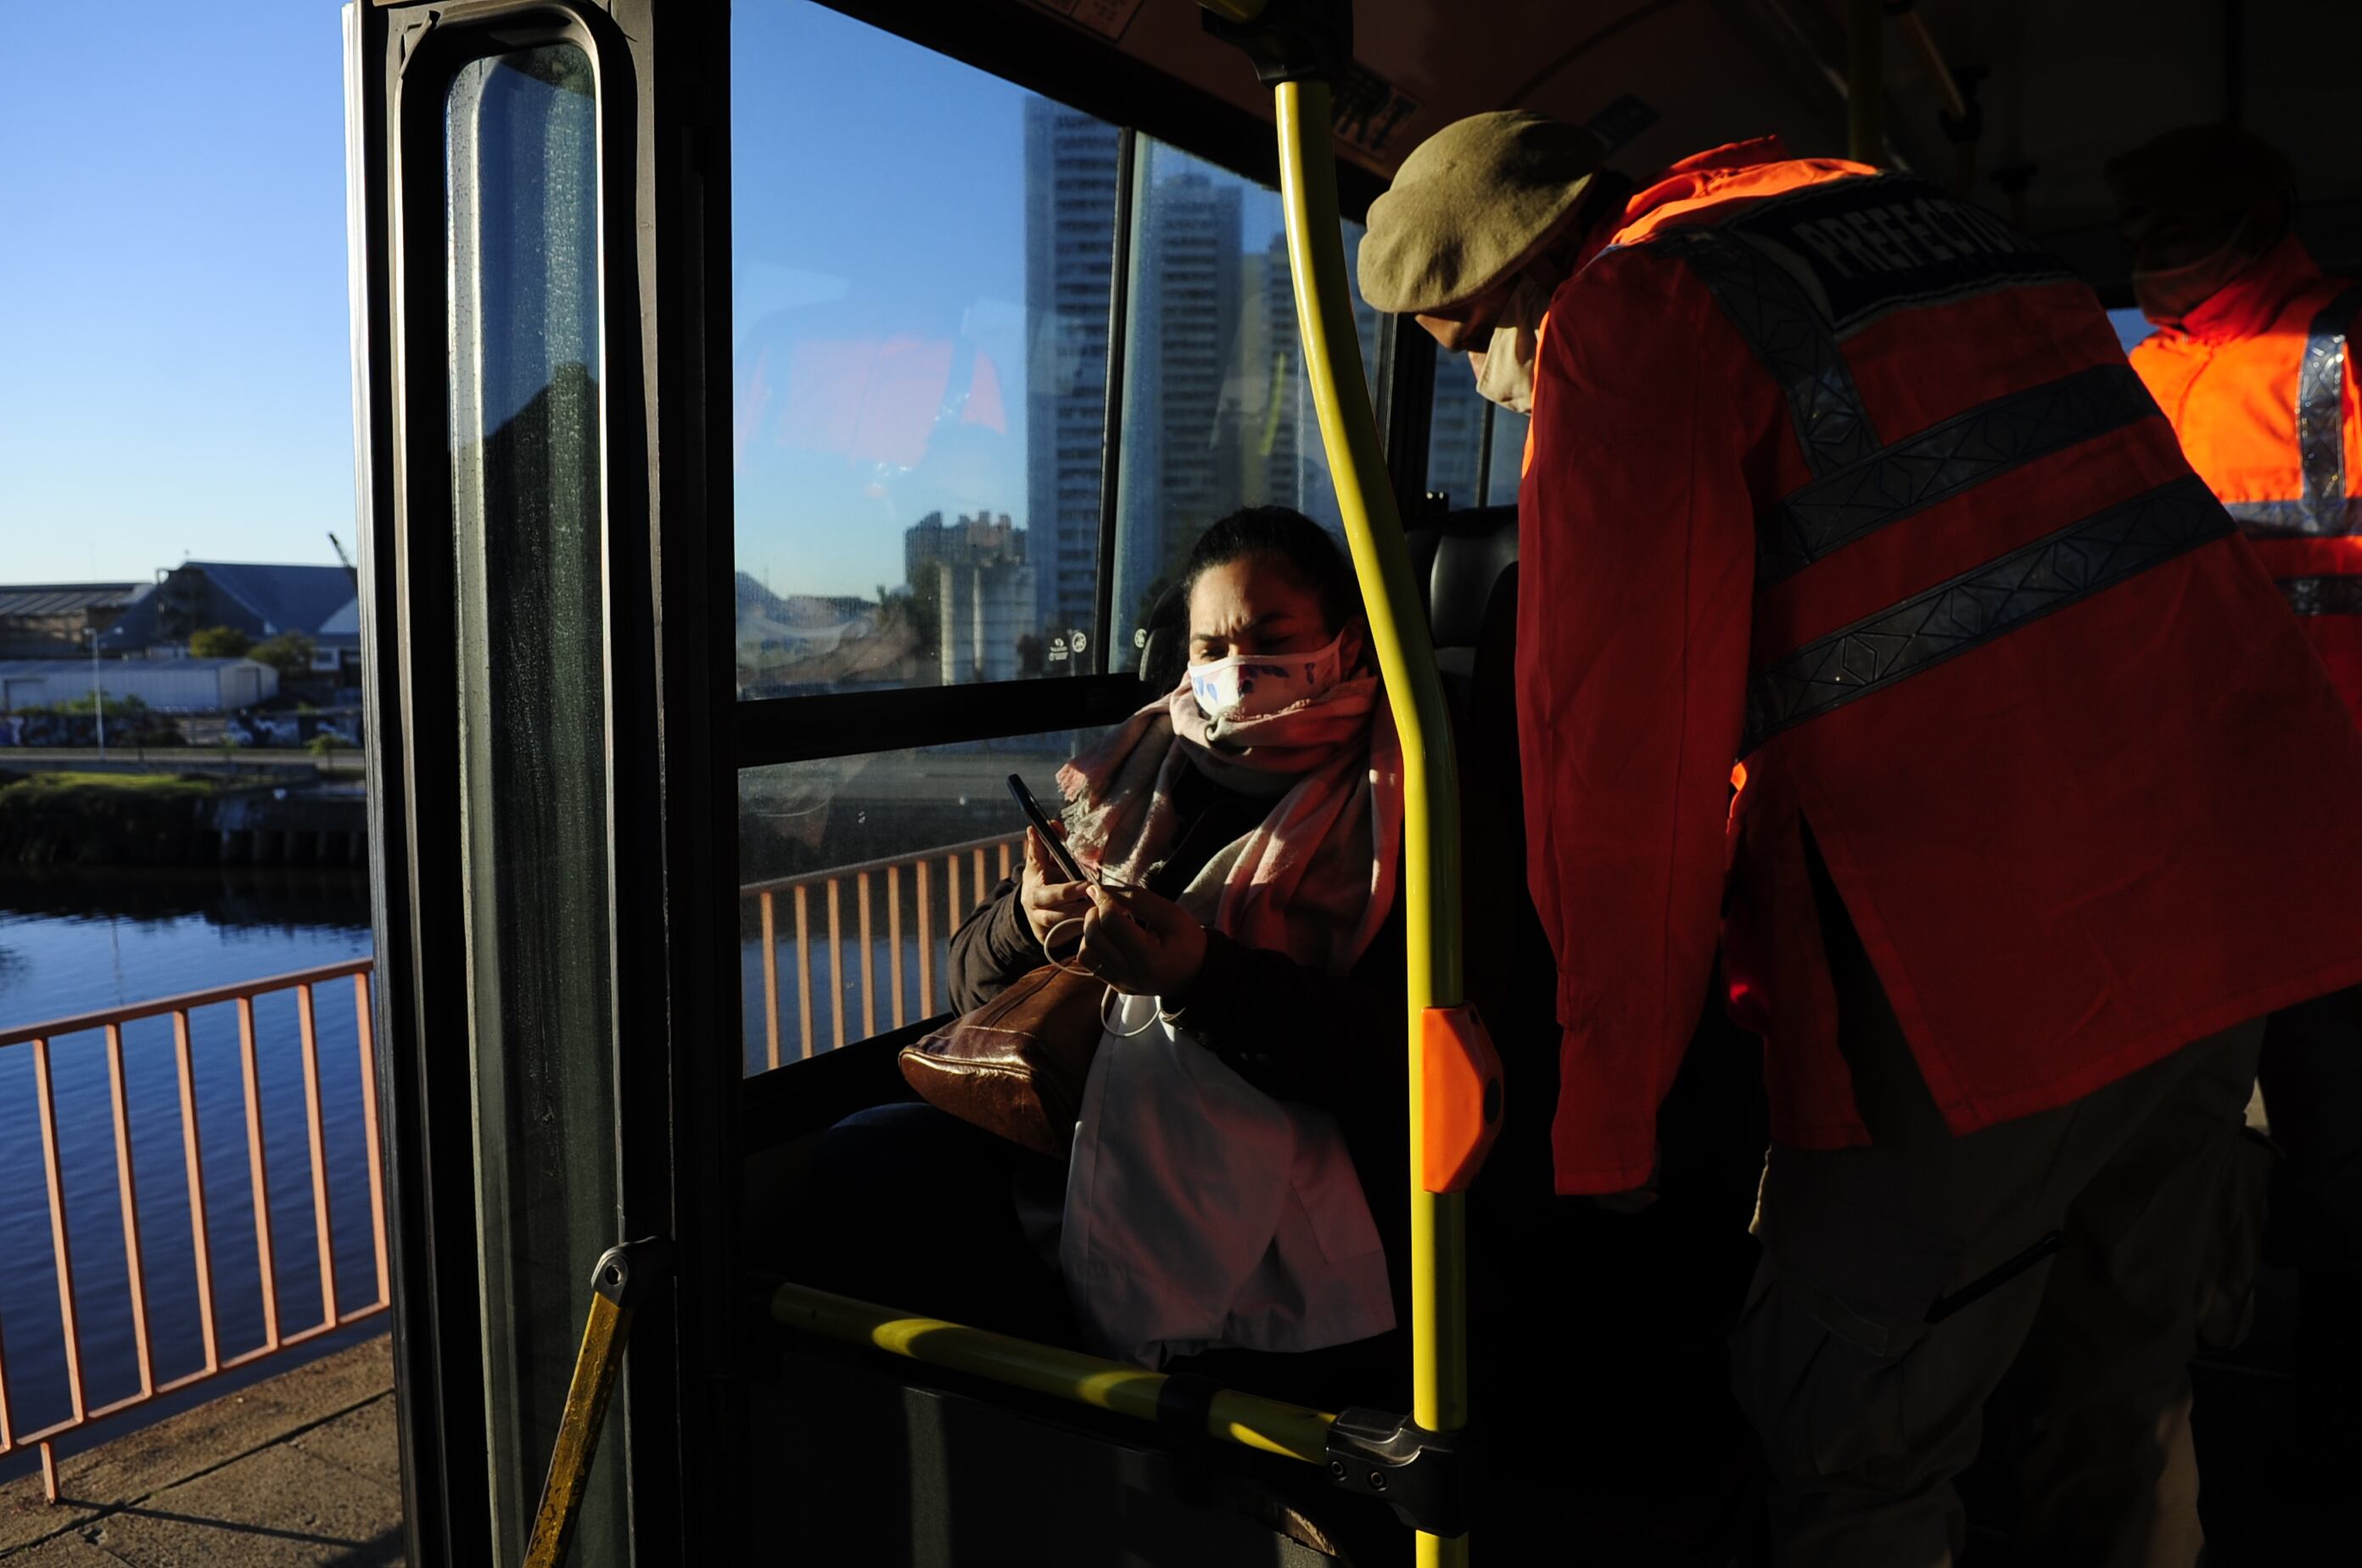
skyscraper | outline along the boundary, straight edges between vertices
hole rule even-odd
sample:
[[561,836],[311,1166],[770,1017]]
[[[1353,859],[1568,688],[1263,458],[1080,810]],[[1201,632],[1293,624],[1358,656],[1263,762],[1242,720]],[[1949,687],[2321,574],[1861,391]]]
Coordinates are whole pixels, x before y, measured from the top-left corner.
[[1037,597],[1037,575],[1028,563],[1027,529],[1015,527],[1008,514],[963,516],[948,525],[937,511],[905,531],[905,574],[915,593],[931,602],[935,612],[940,679],[944,685],[1016,679],[1022,671],[1022,641],[1030,635]]
[[[1275,232],[1264,255],[1244,257],[1242,268],[1261,318],[1258,331],[1246,336],[1255,346],[1257,362],[1242,371],[1246,403],[1243,415],[1253,502],[1294,507],[1336,533],[1342,525],[1304,362],[1285,233]],[[1377,312],[1361,302],[1355,289],[1354,314],[1364,377],[1375,368],[1384,322]],[[1348,225],[1344,234],[1347,276],[1353,275],[1361,229]]]
[[1050,100],[1032,98],[1025,107],[1027,374],[1027,522],[1039,628],[1045,640],[1092,624],[1095,602],[1109,324],[1120,169],[1118,128]]
[[1129,353],[1135,364],[1128,379],[1122,476],[1128,497],[1114,586],[1120,618],[1178,562],[1198,533],[1235,506],[1242,491],[1238,401],[1232,392],[1239,345],[1242,192],[1234,181],[1211,177],[1174,154],[1183,171],[1153,177],[1146,193],[1134,260]]

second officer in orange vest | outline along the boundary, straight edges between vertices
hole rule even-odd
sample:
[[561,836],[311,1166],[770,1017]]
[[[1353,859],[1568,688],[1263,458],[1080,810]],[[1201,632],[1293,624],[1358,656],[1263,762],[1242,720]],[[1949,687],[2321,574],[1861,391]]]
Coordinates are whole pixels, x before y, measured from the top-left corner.
[[[2192,466],[2224,503],[2291,609],[2350,710],[2362,719],[2362,408],[2350,338],[2362,322],[2362,282],[2324,273],[2293,231],[2294,171],[2279,150],[2244,130],[2216,126],[2175,130],[2112,163],[2107,173],[2124,207],[2137,304],[2158,331],[2132,349],[2131,361],[2171,423]],[[2268,1023],[2259,1073],[2271,1132],[2286,1160],[2269,1231],[2272,1255],[2298,1269],[2301,1305],[2295,1345],[2321,1427],[2302,1447],[2341,1488],[2362,1453],[2350,1415],[2362,1393],[2362,993],[2350,989],[2280,1010]]]

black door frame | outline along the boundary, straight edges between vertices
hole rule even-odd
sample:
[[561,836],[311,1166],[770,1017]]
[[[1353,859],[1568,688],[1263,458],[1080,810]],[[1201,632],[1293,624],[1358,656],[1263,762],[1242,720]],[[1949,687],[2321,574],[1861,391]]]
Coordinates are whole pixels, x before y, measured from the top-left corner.
[[675,1282],[638,1313],[624,1371],[629,1422],[612,1421],[602,1441],[626,1444],[634,1545],[641,1562],[706,1561],[723,1551],[745,1484],[730,1358],[732,1229],[736,1210],[736,1055],[712,1043],[738,1038],[738,994],[719,971],[735,947],[734,771],[726,748],[731,663],[714,643],[732,626],[729,466],[708,447],[709,430],[727,430],[729,362],[708,362],[703,346],[727,343],[727,9],[638,1],[488,0],[436,6],[373,3],[347,9],[357,407],[380,1030],[405,1510],[414,1563],[481,1562],[491,1537],[469,1053],[454,727],[449,715],[457,644],[447,436],[441,103],[452,75],[470,58],[564,39],[590,53],[599,75],[610,878],[619,1240],[658,1234],[675,1243]]

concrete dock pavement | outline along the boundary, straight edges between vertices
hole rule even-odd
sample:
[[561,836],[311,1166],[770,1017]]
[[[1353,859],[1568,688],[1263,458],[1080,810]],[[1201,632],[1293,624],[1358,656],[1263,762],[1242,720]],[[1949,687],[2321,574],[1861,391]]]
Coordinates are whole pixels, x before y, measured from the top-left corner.
[[61,1502],[48,1504],[39,1473],[0,1485],[0,1560],[10,1568],[173,1568],[230,1564],[273,1568],[390,1568],[405,1561],[390,1339],[382,1335],[60,1461]]

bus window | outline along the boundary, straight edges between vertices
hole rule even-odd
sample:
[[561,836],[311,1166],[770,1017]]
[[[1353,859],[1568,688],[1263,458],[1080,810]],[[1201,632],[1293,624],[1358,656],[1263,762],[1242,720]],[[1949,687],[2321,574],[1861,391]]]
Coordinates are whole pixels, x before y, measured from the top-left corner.
[[2111,323],[2116,330],[2121,345],[2127,354],[2138,344],[2156,333],[2157,327],[2136,307],[2111,309],[2107,314]]
[[[914,1023],[949,1009],[944,964],[948,935],[1016,860],[1018,821],[1003,782],[1014,771],[1053,799],[1058,767],[1135,696],[1103,689],[1134,668],[1148,613],[1201,528],[1242,504],[1284,503],[1341,526],[1297,341],[1279,199],[1272,189],[810,3],[738,8],[733,18],[735,695],[770,701],[770,734],[789,738],[738,774],[742,1067],[751,1076]],[[1063,677],[1098,678],[1043,688],[1046,710],[967,726],[956,744],[911,748],[914,690]],[[801,729],[795,700],[853,701],[867,720]],[[1378,378],[1385,324],[1361,311],[1364,369]],[[1100,637],[1101,569],[1109,569],[1111,636]],[[1116,524],[1110,567],[1101,566],[1112,479]],[[1110,366],[1124,366],[1110,450]]]
[[1485,504],[1491,505],[1511,505],[1516,503],[1522,473],[1523,457],[1529,428],[1528,416],[1496,406],[1492,409],[1492,430]]
[[892,752],[831,757],[745,769],[738,775],[744,1071],[752,1076],[951,1010],[946,966],[949,937],[995,884],[1021,864],[1021,828],[1004,780],[1020,773],[1038,797],[1053,800],[1057,768],[1101,732],[1070,730]]
[[811,3],[738,7],[733,17],[734,459],[738,696],[745,699],[994,681],[1092,670],[1107,343],[1119,174],[1117,128]]
[[1514,504],[1519,485],[1528,420],[1525,416],[1490,403],[1477,394],[1468,362],[1463,355],[1438,353],[1425,490],[1448,495],[1452,509]]
[[[1242,505],[1275,504],[1297,508],[1336,532],[1341,525],[1299,347],[1280,203],[1276,192],[1171,147],[1142,138],[1139,141],[1123,364],[1117,543],[1112,595],[1117,647],[1129,647],[1202,528]],[[1382,384],[1383,321],[1355,295],[1363,368],[1374,387]],[[1349,277],[1363,229],[1344,224]]]

